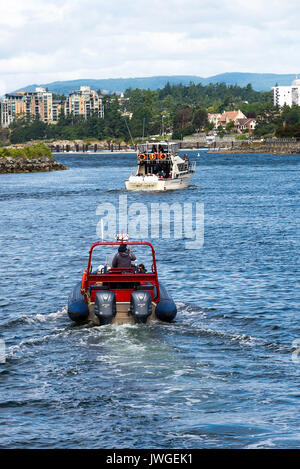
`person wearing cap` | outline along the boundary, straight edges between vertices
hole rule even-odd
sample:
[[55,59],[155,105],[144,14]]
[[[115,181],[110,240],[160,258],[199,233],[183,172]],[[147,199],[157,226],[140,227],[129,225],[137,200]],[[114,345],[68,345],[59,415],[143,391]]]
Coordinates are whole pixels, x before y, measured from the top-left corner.
[[139,264],[138,267],[138,273],[147,273],[147,271],[144,265],[145,264]]
[[131,262],[136,260],[136,256],[132,253],[131,249],[127,249],[127,245],[125,244],[121,244],[118,249],[118,251],[115,255],[112,262],[112,268],[127,268],[131,267]]

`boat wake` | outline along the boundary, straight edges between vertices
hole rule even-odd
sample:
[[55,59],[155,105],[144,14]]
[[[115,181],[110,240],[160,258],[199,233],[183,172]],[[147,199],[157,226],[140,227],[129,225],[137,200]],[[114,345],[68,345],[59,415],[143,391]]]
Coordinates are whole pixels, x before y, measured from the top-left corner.
[[36,313],[38,314],[25,315],[8,321],[0,324],[0,329],[7,329],[18,326],[26,325],[26,324],[30,325],[34,325],[40,323],[46,323],[50,321],[57,320],[62,318],[66,318],[67,314],[67,306],[64,306],[63,308],[55,312],[50,313],[46,314]]

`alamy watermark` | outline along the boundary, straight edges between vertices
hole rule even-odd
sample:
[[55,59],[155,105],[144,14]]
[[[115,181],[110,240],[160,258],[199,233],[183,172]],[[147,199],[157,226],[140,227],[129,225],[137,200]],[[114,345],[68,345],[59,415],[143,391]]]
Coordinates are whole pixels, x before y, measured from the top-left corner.
[[0,365],[2,362],[2,364],[6,362],[6,348],[4,340],[1,340],[0,338]]
[[97,236],[101,238],[102,232],[102,224],[101,220],[103,220],[104,233],[105,239],[109,240],[114,239],[115,234],[121,232],[129,234],[130,238],[135,240],[160,239],[185,239],[185,249],[198,249],[202,247],[204,242],[204,204],[197,202],[186,202],[182,203],[178,202],[171,204],[165,202],[159,203],[154,202],[147,205],[142,202],[135,202],[128,205],[127,195],[120,195],[118,204],[108,203],[101,203],[96,210],[96,214],[100,216],[100,220],[96,228]]
[[292,343],[292,348],[294,349],[292,353],[292,359],[294,363],[300,363],[300,339],[295,339]]

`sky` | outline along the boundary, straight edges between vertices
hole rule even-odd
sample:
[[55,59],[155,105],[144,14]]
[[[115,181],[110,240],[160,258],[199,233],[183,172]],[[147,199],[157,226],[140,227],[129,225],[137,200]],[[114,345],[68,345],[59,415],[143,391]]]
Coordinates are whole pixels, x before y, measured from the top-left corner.
[[123,0],[0,0],[0,94],[31,84],[49,83],[53,81],[89,78],[139,77],[161,75],[196,75],[204,77],[227,72],[295,73],[299,65],[300,28],[298,24],[300,16],[300,0],[249,0]]

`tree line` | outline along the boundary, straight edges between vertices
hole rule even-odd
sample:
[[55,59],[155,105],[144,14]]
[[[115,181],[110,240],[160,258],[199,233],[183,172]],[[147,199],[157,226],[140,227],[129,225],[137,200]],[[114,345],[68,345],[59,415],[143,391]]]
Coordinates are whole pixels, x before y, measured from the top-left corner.
[[234,110],[239,109],[248,117],[256,118],[258,123],[254,135],[298,136],[300,131],[300,107],[291,108],[286,107],[281,111],[272,105],[272,92],[256,92],[249,83],[245,88],[235,85],[228,86],[223,83],[206,85],[191,83],[187,86],[167,83],[164,88],[156,90],[127,89],[122,97],[115,95],[107,95],[103,97],[104,111],[104,119],[92,114],[87,117],[60,114],[57,124],[47,124],[38,119],[18,119],[13,122],[8,130],[10,143],[22,143],[32,140],[57,139],[74,140],[78,139],[119,140],[130,141],[130,139],[156,135],[169,134],[175,139],[180,139],[187,135],[203,130],[208,133],[213,127],[208,120],[208,113],[221,113],[225,110]]

